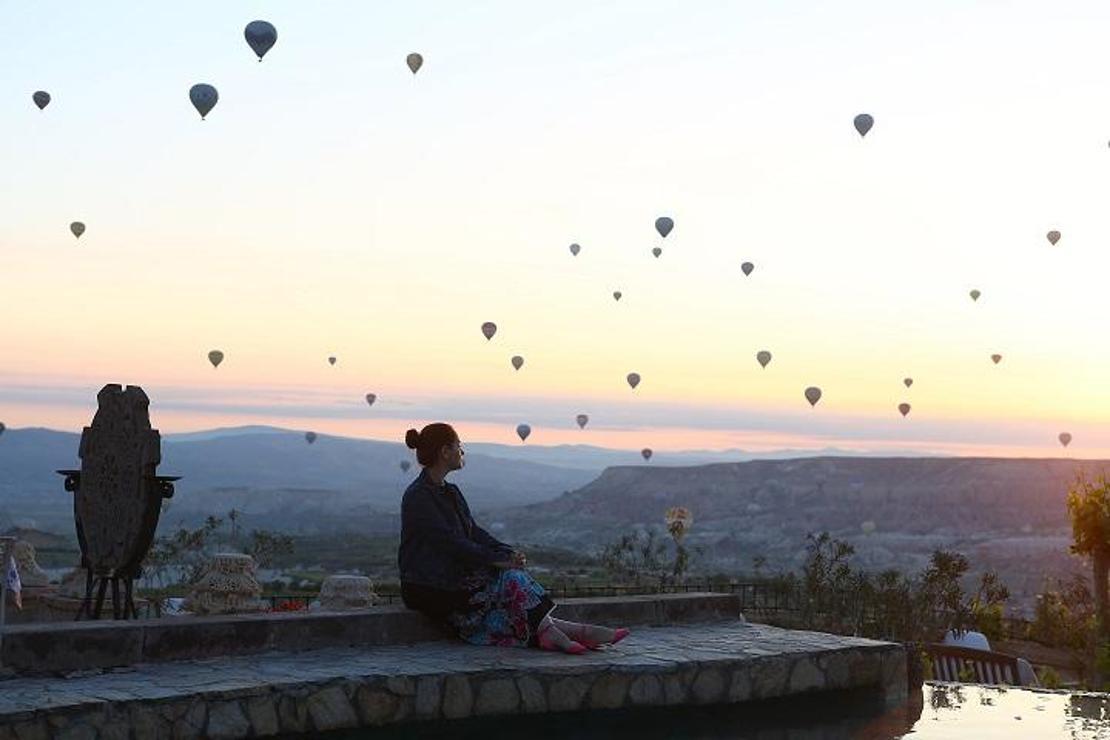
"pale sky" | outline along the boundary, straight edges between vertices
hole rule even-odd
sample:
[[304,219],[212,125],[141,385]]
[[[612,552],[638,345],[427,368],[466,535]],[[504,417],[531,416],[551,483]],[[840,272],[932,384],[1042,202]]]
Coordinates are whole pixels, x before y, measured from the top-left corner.
[[[578,2],[366,3],[356,2],[24,3],[0,2],[0,422],[77,430],[92,417],[96,390],[107,381],[142,385],[152,398],[152,421],[165,432],[260,423],[398,441],[408,426],[440,419],[456,422],[466,439],[513,443],[518,422],[533,425],[529,445],[578,442],[634,449],[825,447],[1005,455],[1110,456],[1110,343],[1104,337],[1110,297],[1110,5],[1097,2]],[[275,24],[279,42],[259,64],[242,37],[243,26],[256,18]],[[221,100],[203,123],[187,99],[198,81],[216,85]],[[851,124],[864,111],[876,120],[864,139]],[[653,228],[661,214],[677,224],[665,240]],[[426,60],[415,77],[404,64],[411,50]],[[802,396],[811,384],[825,393],[815,409]],[[43,112],[30,99],[39,88],[54,97]],[[479,332],[484,320],[501,328],[490,343]],[[205,358],[212,348],[227,355],[217,370]],[[775,357],[765,370],[754,359],[765,348]],[[1061,430],[1075,436],[1066,452],[1055,439]],[[592,416],[584,433],[573,424],[578,412]],[[78,241],[68,229],[78,219],[88,228]],[[644,378],[635,391],[624,382],[629,371]]]

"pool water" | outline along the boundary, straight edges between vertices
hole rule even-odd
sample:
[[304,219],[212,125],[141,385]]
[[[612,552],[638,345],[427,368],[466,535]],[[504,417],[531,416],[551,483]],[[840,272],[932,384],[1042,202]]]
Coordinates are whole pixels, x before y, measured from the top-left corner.
[[327,734],[328,739],[474,739],[523,738],[527,740],[790,740],[1075,740],[1110,739],[1110,694],[1084,694],[961,684],[926,684],[921,692],[915,692],[905,704],[885,710],[870,696],[847,692],[826,694],[803,700],[796,697],[753,704],[501,717],[445,723],[421,723]]

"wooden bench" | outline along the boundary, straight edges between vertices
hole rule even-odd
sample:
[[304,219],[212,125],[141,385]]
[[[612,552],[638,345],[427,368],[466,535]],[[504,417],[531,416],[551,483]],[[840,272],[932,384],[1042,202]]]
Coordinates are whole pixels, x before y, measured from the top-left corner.
[[932,667],[932,679],[937,681],[970,682],[994,685],[1022,685],[1016,657],[1004,653],[936,643],[925,645],[925,650],[929,657]]

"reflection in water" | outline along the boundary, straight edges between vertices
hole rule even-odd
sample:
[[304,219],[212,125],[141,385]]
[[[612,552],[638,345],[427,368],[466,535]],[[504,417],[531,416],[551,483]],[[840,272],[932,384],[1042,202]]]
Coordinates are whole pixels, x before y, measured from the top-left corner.
[[[1084,740],[1110,737],[1110,694],[1073,694],[1008,687],[950,684],[934,684],[924,686],[924,692],[929,696],[928,709],[904,736],[908,740],[939,740],[943,738],[991,739],[1008,740],[1019,738]],[[882,736],[870,736],[879,740]]]
[[931,687],[931,692],[927,690],[930,696],[930,706],[934,709],[949,709],[953,708],[957,709],[965,703],[964,686],[959,684],[939,684]]
[[668,708],[493,718],[449,723],[422,723],[326,735],[334,740],[362,738],[417,739],[474,738],[484,740],[526,737],[530,740],[657,740],[676,738],[687,740],[1094,740],[1110,737],[1110,694],[1076,694],[978,685],[927,684],[901,705],[884,710],[871,694],[847,693],[728,706]]

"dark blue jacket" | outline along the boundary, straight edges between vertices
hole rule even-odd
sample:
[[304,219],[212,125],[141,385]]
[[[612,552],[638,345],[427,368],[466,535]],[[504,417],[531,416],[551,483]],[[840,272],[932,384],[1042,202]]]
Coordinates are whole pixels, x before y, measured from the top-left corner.
[[425,469],[407,488],[402,501],[401,541],[398,558],[401,581],[448,590],[458,590],[466,573],[480,567],[509,559],[512,547],[496,539],[475,523],[468,506],[458,487],[450,483],[440,488],[429,478]]

